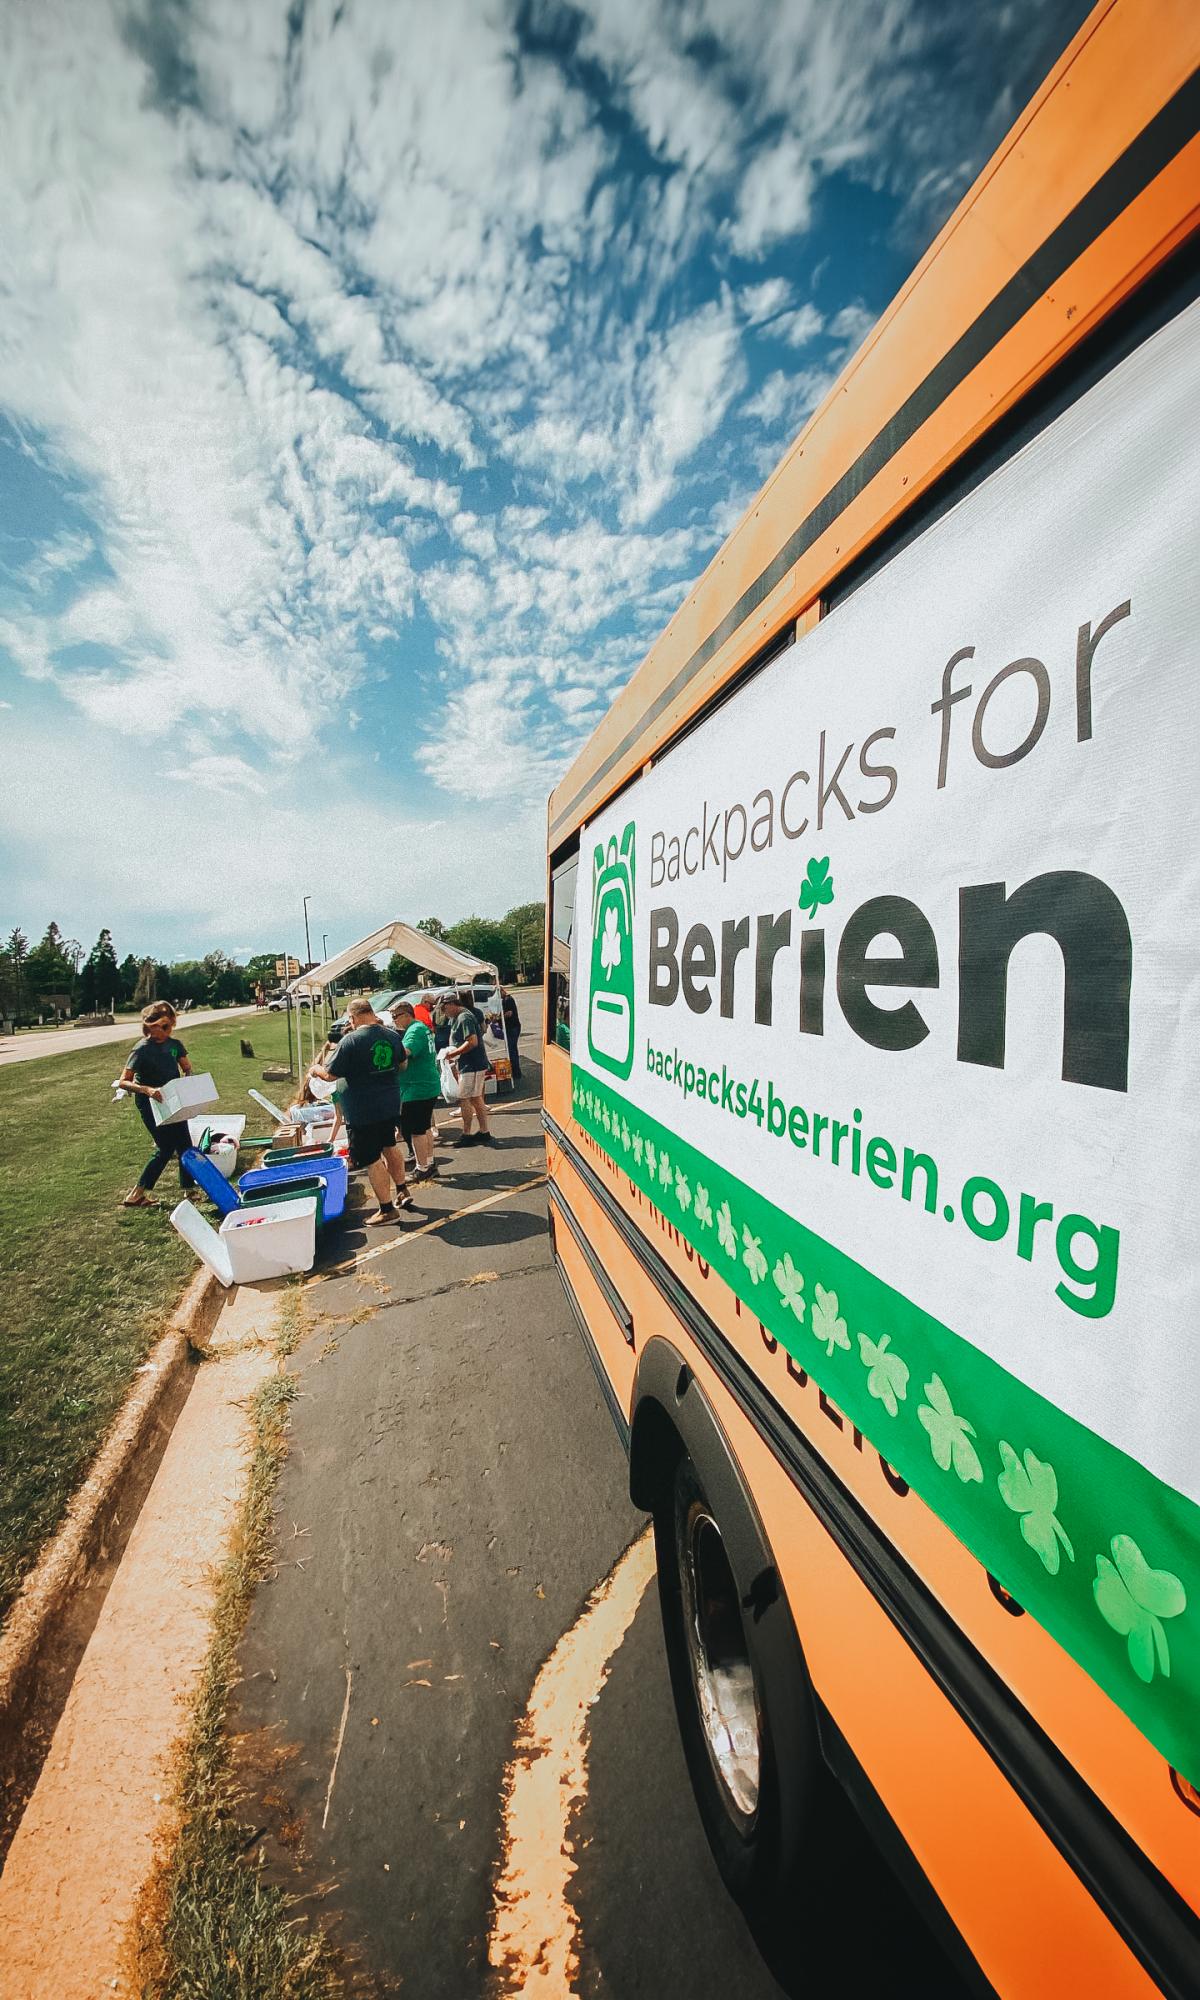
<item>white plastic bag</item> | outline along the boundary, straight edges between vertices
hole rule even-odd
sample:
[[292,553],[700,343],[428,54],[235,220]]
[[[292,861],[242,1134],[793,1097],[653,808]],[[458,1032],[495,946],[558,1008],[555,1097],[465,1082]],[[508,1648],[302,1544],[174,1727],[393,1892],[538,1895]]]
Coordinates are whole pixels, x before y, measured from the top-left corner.
[[441,1093],[444,1101],[448,1103],[456,1103],[460,1101],[461,1093],[460,1081],[445,1049],[437,1053],[437,1061],[441,1085]]

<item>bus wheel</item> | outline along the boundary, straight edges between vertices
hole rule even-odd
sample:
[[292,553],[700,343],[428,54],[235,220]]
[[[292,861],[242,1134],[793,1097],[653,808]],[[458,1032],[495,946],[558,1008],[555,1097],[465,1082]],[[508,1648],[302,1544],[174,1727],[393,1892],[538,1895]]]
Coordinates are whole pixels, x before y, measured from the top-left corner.
[[685,1756],[707,1838],[727,1888],[748,1911],[768,1913],[793,1887],[820,1780],[821,1763],[808,1681],[792,1621],[759,1527],[748,1511],[738,1521],[723,1520],[710,1502],[690,1457],[678,1461],[673,1483],[664,1485],[654,1519],[661,1610],[671,1679]]

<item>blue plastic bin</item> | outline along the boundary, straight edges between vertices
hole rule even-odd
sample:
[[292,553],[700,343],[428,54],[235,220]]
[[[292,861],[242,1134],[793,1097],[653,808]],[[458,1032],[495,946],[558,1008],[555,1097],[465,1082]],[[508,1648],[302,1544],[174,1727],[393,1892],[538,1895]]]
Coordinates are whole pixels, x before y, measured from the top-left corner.
[[341,1214],[345,1200],[344,1187],[333,1196],[327,1175],[313,1173],[303,1178],[293,1177],[276,1188],[263,1187],[244,1195],[227,1181],[212,1160],[197,1149],[188,1149],[183,1156],[183,1164],[217,1208],[222,1218],[241,1207],[287,1199],[291,1194],[310,1193],[318,1196],[317,1227],[323,1226],[329,1199],[337,1200],[336,1214]]
[[348,1170],[346,1159],[338,1155],[316,1160],[311,1157],[253,1169],[242,1174],[237,1185],[244,1200],[251,1201],[262,1191],[282,1187],[292,1182],[311,1179],[318,1176],[326,1183],[324,1217],[326,1222],[334,1221],[343,1214],[347,1200]]

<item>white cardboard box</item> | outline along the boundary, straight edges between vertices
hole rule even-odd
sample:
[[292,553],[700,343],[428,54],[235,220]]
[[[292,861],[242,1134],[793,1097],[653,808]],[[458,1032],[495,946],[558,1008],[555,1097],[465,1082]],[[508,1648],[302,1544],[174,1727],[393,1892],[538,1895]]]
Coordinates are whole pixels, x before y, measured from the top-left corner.
[[181,1076],[162,1086],[162,1099],[150,1099],[153,1116],[157,1125],[172,1123],[213,1110],[220,1101],[212,1074],[202,1073],[189,1076]]

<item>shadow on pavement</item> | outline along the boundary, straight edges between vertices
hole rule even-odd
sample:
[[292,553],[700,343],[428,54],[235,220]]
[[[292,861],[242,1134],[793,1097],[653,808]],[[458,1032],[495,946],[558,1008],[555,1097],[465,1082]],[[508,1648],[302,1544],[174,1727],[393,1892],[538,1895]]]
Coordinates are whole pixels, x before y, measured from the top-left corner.
[[440,1233],[451,1246],[457,1248],[479,1248],[544,1237],[546,1233],[545,1216],[510,1211],[494,1210],[465,1216],[447,1223]]

